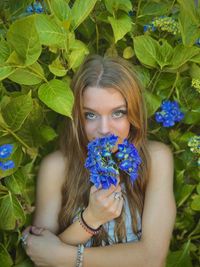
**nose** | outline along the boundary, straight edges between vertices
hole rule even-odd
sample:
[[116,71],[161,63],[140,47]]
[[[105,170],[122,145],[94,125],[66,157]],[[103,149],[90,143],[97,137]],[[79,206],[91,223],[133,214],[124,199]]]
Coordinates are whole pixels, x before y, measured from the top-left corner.
[[102,117],[99,123],[99,132],[100,136],[106,136],[111,134],[111,123],[108,117]]

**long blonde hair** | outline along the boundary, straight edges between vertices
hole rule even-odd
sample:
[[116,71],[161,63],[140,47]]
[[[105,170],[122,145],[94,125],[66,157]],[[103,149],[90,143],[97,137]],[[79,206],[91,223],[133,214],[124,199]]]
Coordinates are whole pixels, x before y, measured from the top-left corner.
[[[126,61],[120,58],[102,57],[98,55],[93,55],[86,58],[82,65],[74,77],[72,81],[71,87],[73,91],[75,100],[72,113],[73,120],[67,119],[65,125],[61,140],[61,148],[66,157],[66,178],[62,193],[62,206],[59,217],[60,231],[62,231],[69,226],[80,208],[87,207],[89,199],[89,192],[91,185],[89,181],[89,172],[83,167],[87,152],[87,145],[88,141],[84,129],[84,124],[82,106],[82,99],[84,90],[88,87],[113,88],[120,92],[126,101],[127,107],[127,114],[130,125],[130,132],[128,138],[137,148],[142,159],[142,163],[139,169],[139,176],[133,186],[132,186],[128,177],[123,172],[122,177],[126,189],[125,193],[128,201],[132,219],[132,229],[136,235],[138,230],[137,211],[142,216],[145,192],[149,171],[149,157],[147,149],[147,123],[146,110],[143,98],[142,88],[139,82],[132,66]],[[115,233],[119,242],[126,238],[126,231],[124,221],[124,211],[121,216],[115,220]],[[92,242],[93,246],[101,245],[103,240],[108,245],[108,236],[104,229],[99,235],[92,238]]]

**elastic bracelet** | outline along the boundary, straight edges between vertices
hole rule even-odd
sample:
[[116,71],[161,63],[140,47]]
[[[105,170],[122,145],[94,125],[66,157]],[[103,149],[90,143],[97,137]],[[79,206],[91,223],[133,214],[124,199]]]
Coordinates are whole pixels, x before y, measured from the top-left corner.
[[102,225],[96,229],[93,228],[88,225],[85,221],[83,217],[83,214],[84,210],[83,210],[79,213],[79,217],[78,219],[80,224],[84,229],[86,231],[90,234],[92,235],[96,235],[101,231]]
[[76,263],[76,267],[82,267],[83,265],[83,259],[84,245],[83,244],[79,244],[78,246],[77,253]]

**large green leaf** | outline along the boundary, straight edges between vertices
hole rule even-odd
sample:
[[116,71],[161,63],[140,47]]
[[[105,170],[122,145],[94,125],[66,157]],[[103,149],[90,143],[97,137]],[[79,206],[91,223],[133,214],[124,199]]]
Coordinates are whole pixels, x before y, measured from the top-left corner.
[[41,53],[42,49],[39,41],[39,37],[35,26],[35,17],[33,16],[29,16],[22,19],[18,20],[17,20],[12,24],[7,34],[7,39],[17,53],[23,60],[25,65],[30,65],[37,61]]
[[114,13],[118,10],[122,10],[128,13],[128,12],[132,10],[132,4],[130,0],[104,0],[106,8],[112,15]]
[[197,12],[195,5],[195,1],[193,0],[178,0],[180,7],[180,17],[179,15],[180,28],[182,37],[182,41],[184,45],[191,46],[195,43],[196,39],[200,36],[200,28],[199,30],[200,19],[199,15]]
[[22,207],[20,203],[16,197],[8,191],[6,192],[1,194],[0,197],[0,229],[5,230],[14,230],[17,225],[19,226],[24,224],[25,222],[25,215]]
[[134,46],[135,54],[142,64],[152,67],[156,68],[158,65],[159,49],[158,42],[149,36],[147,36],[141,35],[143,36],[138,36],[134,38]]
[[72,16],[71,14],[72,20],[72,25],[74,31],[85,19],[86,19],[93,9],[97,1],[98,0],[75,0],[75,2],[72,8]]
[[22,125],[27,117],[31,111],[33,106],[32,99],[30,94],[26,95],[22,95],[17,97],[12,98],[10,102],[2,109],[2,115],[5,121],[10,128],[14,131],[18,130]]
[[9,267],[13,266],[13,262],[11,257],[7,250],[6,249],[3,245],[4,244],[0,244],[0,262],[2,267]]
[[9,79],[17,83],[27,85],[34,85],[40,83],[44,78],[44,74],[43,70],[41,66],[38,62],[36,62],[32,65],[28,66],[25,68],[20,68],[20,67],[15,70],[15,72],[8,76]]
[[60,80],[55,79],[53,80],[52,80],[47,83],[41,85],[39,89],[38,93],[40,100],[44,102],[48,107],[57,112],[64,115],[71,117],[71,113],[73,104],[73,94],[68,84]]
[[199,48],[195,47],[191,47],[189,50],[188,47],[184,46],[181,44],[175,47],[171,61],[171,63],[169,67],[171,69],[177,69],[179,68],[186,63],[196,55],[199,54]]
[[123,38],[125,34],[131,31],[132,23],[130,17],[127,15],[125,14],[116,19],[113,17],[108,17],[108,20],[111,24],[114,34],[115,39],[115,43],[119,40]]
[[42,15],[40,14],[41,15],[36,15],[35,22],[36,22],[36,26],[40,41],[41,44],[50,46],[53,45],[60,47],[65,47],[65,43],[67,34],[65,30],[57,24],[55,19],[47,15],[43,14]]

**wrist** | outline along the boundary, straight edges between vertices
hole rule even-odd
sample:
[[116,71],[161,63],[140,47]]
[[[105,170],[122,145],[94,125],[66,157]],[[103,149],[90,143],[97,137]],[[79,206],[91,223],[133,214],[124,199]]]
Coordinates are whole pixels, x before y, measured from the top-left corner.
[[99,228],[102,224],[102,223],[96,220],[92,215],[88,207],[83,211],[82,215],[84,220],[87,224],[89,226],[93,228],[94,229],[95,229]]
[[57,266],[62,267],[67,267],[65,266],[73,267],[75,266],[77,254],[77,247],[75,246],[68,245],[64,243],[61,244],[61,245],[58,253],[60,265]]

